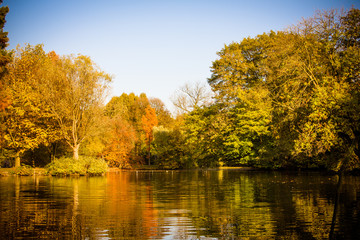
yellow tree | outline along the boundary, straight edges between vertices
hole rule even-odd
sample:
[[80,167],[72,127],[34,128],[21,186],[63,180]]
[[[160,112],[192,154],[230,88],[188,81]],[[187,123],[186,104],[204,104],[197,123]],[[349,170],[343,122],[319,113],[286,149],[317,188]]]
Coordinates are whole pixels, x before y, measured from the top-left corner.
[[83,55],[58,57],[55,53],[50,53],[51,63],[46,77],[43,83],[43,99],[49,107],[56,119],[57,123],[61,130],[62,137],[72,149],[73,153],[73,158],[77,160],[79,157],[79,148],[82,142],[91,135],[100,115],[104,99],[111,77],[107,74],[99,69],[89,57]]
[[146,141],[147,139],[146,143],[148,147],[147,151],[148,153],[148,162],[150,166],[150,151],[151,143],[153,139],[153,127],[157,125],[158,123],[158,122],[155,110],[148,105],[145,110],[145,115],[142,116],[142,126],[145,133]]
[[[6,21],[5,22],[5,17],[9,10],[9,8],[7,7],[0,7],[0,121],[2,118],[3,112],[5,108],[10,104],[9,99],[10,101],[8,89],[5,88],[4,78],[3,77],[5,72],[6,66],[11,60],[11,52],[6,51],[5,48],[6,48],[8,44],[7,43],[8,41],[7,32],[3,32],[3,28]],[[1,123],[0,126],[0,145],[4,132],[4,127]],[[0,0],[0,5],[2,2],[2,0]]]
[[[5,50],[8,41],[7,32],[3,32],[3,28],[6,21],[5,22],[5,17],[9,10],[9,8],[7,7],[0,7],[0,111],[4,110],[5,108],[9,103],[9,97],[4,85],[3,80],[3,76],[5,72],[5,67],[11,60],[11,53]],[[0,5],[2,2],[2,0],[0,0]]]
[[11,105],[6,108],[3,114],[2,121],[5,130],[3,134],[3,147],[14,152],[15,162],[15,167],[20,166],[20,157],[27,150],[35,148],[41,144],[47,144],[56,134],[56,128],[53,115],[50,110],[42,101],[42,95],[40,94],[41,80],[43,77],[43,71],[45,67],[46,55],[43,50],[41,44],[35,47],[27,46],[24,48],[18,48],[13,60],[7,67],[7,73],[4,77],[5,83],[11,97]]

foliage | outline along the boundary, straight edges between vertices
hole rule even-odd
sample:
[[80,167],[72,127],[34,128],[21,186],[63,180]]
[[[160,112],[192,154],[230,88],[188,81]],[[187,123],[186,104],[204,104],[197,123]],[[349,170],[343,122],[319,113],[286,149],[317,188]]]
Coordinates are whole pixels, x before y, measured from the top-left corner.
[[[7,36],[2,30],[8,8],[0,8],[0,109],[2,153],[16,159],[16,166],[20,166],[20,158],[31,159],[47,150],[48,160],[59,154],[55,146],[65,143],[71,148],[75,160],[80,153],[105,159],[111,166],[126,167],[143,162],[147,155],[150,165],[151,153],[156,164],[162,168],[210,167],[222,165],[246,165],[271,168],[294,167],[323,167],[336,170],[360,168],[360,84],[360,38],[359,34],[360,10],[354,8],[340,13],[335,10],[321,12],[283,31],[265,33],[228,44],[218,52],[218,58],[211,65],[212,76],[207,80],[213,93],[207,92],[207,86],[197,83],[193,85],[187,84],[180,88],[173,100],[179,114],[174,120],[161,100],[148,97],[143,93],[138,96],[132,93],[114,97],[103,107],[103,102],[111,77],[99,69],[88,56],[58,56],[54,51],[46,54],[41,45],[19,48],[13,53],[5,51]],[[90,170],[71,162],[65,157],[62,162],[69,163],[69,172],[84,174]],[[63,149],[61,155],[67,154]]]
[[150,106],[154,109],[158,120],[158,124],[159,126],[163,126],[166,128],[171,128],[174,123],[174,119],[171,117],[171,113],[166,109],[165,105],[160,99],[156,98],[150,98],[149,101]]
[[[213,114],[226,116],[228,127],[223,131],[217,131],[218,137],[212,136],[200,140],[211,144],[208,139],[219,139],[223,147],[217,151],[225,150],[223,156],[230,155],[239,159],[241,163],[251,163],[258,166],[280,166],[296,165],[309,166],[308,159],[312,159],[316,166],[324,165],[330,168],[338,169],[359,166],[359,116],[355,113],[360,111],[359,98],[359,39],[357,29],[360,21],[358,9],[352,9],[341,16],[335,11],[321,12],[287,31],[273,32],[246,39],[239,43],[231,43],[218,53],[220,58],[213,62],[212,73],[209,83],[215,93],[215,97],[221,109]],[[208,118],[216,118],[212,113]],[[206,122],[201,116],[200,121]]]
[[148,151],[148,156],[149,166],[150,164],[150,157],[151,143],[153,140],[153,129],[158,123],[158,122],[155,110],[149,105],[148,105],[145,110],[145,114],[142,117],[142,126],[145,133],[146,141],[148,148],[147,153]]
[[84,156],[80,156],[77,160],[67,157],[62,157],[53,161],[46,166],[47,173],[51,175],[74,175],[72,174],[79,175],[101,175],[107,172],[107,164],[103,159],[99,159],[91,157]]
[[[3,31],[4,26],[6,22],[5,18],[8,12],[9,12],[9,8],[7,7],[0,7],[0,112],[4,110],[9,104],[10,103],[9,94],[6,88],[5,89],[6,86],[3,80],[3,77],[6,71],[5,65],[6,66],[11,60],[11,52],[6,51],[5,48],[7,47],[8,43],[7,43],[9,40],[7,35],[8,33]],[[3,1],[1,0],[0,5]]]
[[179,129],[170,129],[160,126],[154,128],[154,138],[152,154],[155,158],[155,163],[159,168],[166,169],[174,169],[194,167],[189,164],[187,157],[188,157],[187,152],[188,152],[186,148],[184,136]]
[[224,152],[223,149],[223,134],[227,126],[226,116],[219,112],[219,105],[214,105],[209,107],[197,108],[189,114],[184,117],[184,132],[187,149],[189,150],[187,153],[192,162],[195,167],[210,167],[217,166],[219,161],[222,161]]
[[16,154],[16,158],[15,167],[20,166],[20,158],[26,150],[37,148],[40,144],[47,144],[48,142],[56,139],[57,131],[57,127],[54,123],[54,116],[48,107],[43,102],[43,97],[41,93],[41,82],[43,75],[44,64],[46,57],[41,45],[35,47],[27,46],[24,48],[18,48],[13,60],[7,67],[7,73],[4,78],[11,96],[11,105],[6,108],[2,115],[2,123],[5,128],[3,139],[3,147],[14,150]]
[[93,130],[98,118],[101,114],[101,107],[103,103],[108,84],[111,80],[110,76],[99,69],[89,57],[81,55],[76,56],[66,56],[59,58],[53,51],[49,55],[50,62],[48,61],[47,75],[43,82],[44,88],[43,94],[44,100],[56,118],[57,123],[61,130],[61,134],[63,138],[72,149],[74,159],[78,159],[79,146],[85,139],[89,137]]
[[136,141],[136,133],[130,124],[119,116],[116,116],[110,120],[110,128],[109,132],[110,134],[108,139],[104,150],[102,154],[110,166],[118,167],[123,168],[129,168],[131,160],[131,154],[134,148],[134,145]]
[[127,94],[123,93],[121,96],[112,98],[105,108],[105,114],[111,118],[119,116],[132,127],[130,128],[134,130],[136,134],[132,156],[133,160],[137,162],[138,159],[142,159],[147,153],[143,154],[146,143],[146,139],[143,128],[142,123],[142,118],[145,114],[145,110],[149,105],[149,101],[145,93],[143,93],[137,96],[133,93]]
[[23,165],[21,166],[13,168],[11,171],[8,171],[12,174],[18,175],[21,176],[30,176],[34,174],[34,170],[31,166],[25,165]]

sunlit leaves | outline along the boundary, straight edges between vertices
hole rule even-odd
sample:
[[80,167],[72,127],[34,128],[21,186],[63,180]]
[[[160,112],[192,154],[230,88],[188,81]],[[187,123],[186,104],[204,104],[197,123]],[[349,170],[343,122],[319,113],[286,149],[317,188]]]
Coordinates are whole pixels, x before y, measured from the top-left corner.
[[240,43],[232,43],[226,46],[218,53],[219,57],[213,64],[211,69],[212,73],[209,83],[215,92],[217,101],[222,104],[223,108],[220,112],[225,113],[229,130],[220,133],[222,137],[222,142],[225,147],[224,155],[231,155],[237,159],[260,159],[264,159],[264,153],[273,151],[272,157],[274,161],[282,160],[286,166],[288,159],[296,159],[299,164],[302,158],[312,158],[323,159],[321,164],[331,168],[334,165],[325,159],[335,153],[341,163],[348,164],[354,159],[359,158],[359,117],[355,112],[359,110],[359,40],[357,31],[359,20],[359,10],[353,9],[345,13],[339,13],[335,10],[324,12],[319,12],[312,18],[307,19],[286,31],[272,32],[255,37],[243,39]]
[[73,151],[73,157],[77,160],[78,154],[79,146],[91,133],[96,124],[97,118],[101,115],[101,110],[108,85],[111,80],[111,76],[100,70],[96,65],[89,57],[80,55],[78,56],[65,56],[60,58],[54,53],[49,53],[47,62],[48,70],[47,75],[43,82],[43,90],[44,100],[56,118],[57,123],[61,130],[61,135],[66,141]]
[[106,146],[103,152],[103,156],[107,161],[110,166],[114,166],[122,168],[126,168],[131,166],[131,153],[134,149],[136,138],[136,133],[132,126],[119,115],[109,121],[110,134],[107,135],[108,139],[106,139]]
[[7,107],[3,115],[3,124],[5,127],[4,140],[4,147],[15,151],[19,156],[29,149],[33,149],[42,144],[46,144],[55,139],[58,130],[54,123],[54,116],[47,105],[44,105],[43,96],[40,91],[41,87],[41,80],[43,76],[44,63],[46,58],[41,46],[32,47],[28,46],[27,47],[18,49],[12,63],[8,67],[8,72],[4,78],[11,95],[11,105]]

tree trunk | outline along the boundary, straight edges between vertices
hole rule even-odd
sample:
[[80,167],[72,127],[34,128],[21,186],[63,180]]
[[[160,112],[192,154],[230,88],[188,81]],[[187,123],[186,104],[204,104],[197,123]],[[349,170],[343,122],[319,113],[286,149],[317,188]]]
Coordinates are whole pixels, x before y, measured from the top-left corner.
[[75,144],[75,146],[73,148],[73,158],[74,160],[78,160],[79,158],[79,148],[80,144]]
[[150,152],[151,148],[151,144],[150,146],[151,142],[150,138],[149,137],[148,151],[148,163],[149,167],[151,164],[150,160],[151,162],[151,154]]
[[20,167],[20,152],[18,152],[20,151],[16,152],[15,159],[15,163],[14,167]]

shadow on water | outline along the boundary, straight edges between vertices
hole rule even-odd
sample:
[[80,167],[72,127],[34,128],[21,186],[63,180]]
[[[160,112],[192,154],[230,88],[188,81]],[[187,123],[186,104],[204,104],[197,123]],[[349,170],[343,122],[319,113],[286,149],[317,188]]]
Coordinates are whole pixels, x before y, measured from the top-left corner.
[[326,239],[330,236],[334,239],[360,239],[359,225],[360,213],[360,176],[334,176],[316,172],[270,172],[227,170],[196,170],[190,171],[127,171],[109,174],[105,177],[90,177],[62,178],[38,176],[34,177],[0,177],[0,239],[36,239],[40,238],[67,239],[224,239],[262,238],[273,239]]
[[340,172],[338,175],[338,180],[336,194],[334,206],[333,216],[332,219],[331,227],[329,235],[329,239],[331,240],[335,239],[334,235],[334,231],[336,223],[337,214],[339,202],[341,188],[343,175],[343,172]]

